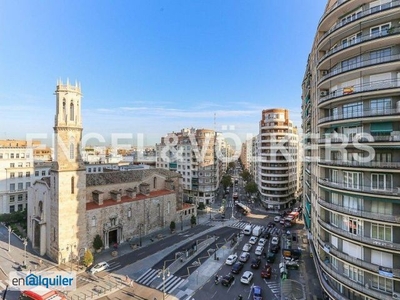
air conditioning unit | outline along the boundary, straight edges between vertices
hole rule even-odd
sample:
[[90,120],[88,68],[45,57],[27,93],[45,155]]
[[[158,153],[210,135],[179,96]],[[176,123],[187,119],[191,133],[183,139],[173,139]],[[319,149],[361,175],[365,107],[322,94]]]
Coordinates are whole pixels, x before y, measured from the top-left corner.
[[321,97],[324,97],[328,95],[328,91],[321,91],[320,94]]
[[400,299],[400,293],[393,292],[392,294],[392,298],[395,299]]
[[327,70],[322,70],[321,72],[322,76],[324,76],[328,74],[330,72]]

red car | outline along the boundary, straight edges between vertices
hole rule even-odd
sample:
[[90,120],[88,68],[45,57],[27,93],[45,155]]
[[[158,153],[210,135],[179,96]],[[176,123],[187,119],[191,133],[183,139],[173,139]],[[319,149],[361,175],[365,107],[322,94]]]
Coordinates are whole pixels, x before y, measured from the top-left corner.
[[272,267],[268,264],[267,263],[261,271],[261,277],[263,278],[270,279],[271,277],[272,271]]

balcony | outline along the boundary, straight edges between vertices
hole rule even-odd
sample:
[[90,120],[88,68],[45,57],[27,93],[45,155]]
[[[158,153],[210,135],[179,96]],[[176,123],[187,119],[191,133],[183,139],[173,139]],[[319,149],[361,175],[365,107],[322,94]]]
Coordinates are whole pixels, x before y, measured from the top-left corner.
[[371,188],[371,186],[359,185],[356,187],[350,187],[346,185],[343,183],[336,183],[327,178],[324,179],[318,179],[318,183],[321,185],[330,187],[342,190],[353,191],[359,193],[365,193],[377,195],[395,196],[396,198],[400,193],[400,188],[394,188],[382,190],[374,189]]
[[400,224],[400,216],[390,215],[378,213],[375,213],[367,211],[360,209],[353,209],[346,207],[327,202],[323,199],[319,197],[318,202],[318,203],[323,207],[334,211],[343,213],[347,215],[357,216],[363,218],[380,221],[383,222],[388,222]]
[[[373,272],[378,276],[379,272],[379,267],[381,266],[356,258],[355,258],[348,254],[344,253],[333,247],[330,243],[322,241],[318,236],[318,241],[319,245],[323,248],[328,245],[330,246],[329,250],[333,255],[334,256],[339,258],[353,265],[359,266],[360,267],[366,270]],[[400,277],[400,269],[392,269],[393,275],[397,277]]]
[[400,115],[400,110],[398,109],[383,109],[379,110],[373,109],[372,110],[368,109],[364,109],[363,111],[360,111],[356,113],[343,114],[339,114],[332,116],[321,118],[319,119],[318,124],[319,125],[326,122],[345,120],[362,118],[366,118],[368,117],[372,118],[380,116]]
[[360,61],[353,63],[343,67],[339,67],[334,69],[332,69],[325,75],[321,77],[318,83],[319,84],[325,80],[336,75],[350,71],[355,70],[366,67],[391,62],[398,62],[400,59],[400,54],[393,54],[395,55],[390,55],[384,56],[377,58],[360,60]]
[[365,35],[362,36],[350,41],[346,44],[342,44],[326,52],[319,60],[318,64],[319,64],[328,57],[344,49],[346,49],[355,45],[359,45],[361,43],[381,38],[387,36],[398,34],[400,33],[400,30],[397,28],[393,28],[392,30],[382,31],[378,33],[373,33]]
[[318,162],[319,165],[335,166],[339,166],[357,168],[363,168],[382,169],[400,169],[400,162],[362,162],[354,161],[332,160],[326,160],[320,159]]
[[353,234],[347,231],[340,228],[327,223],[319,218],[318,223],[325,229],[330,232],[332,232],[336,234],[346,238],[350,240],[357,241],[363,244],[369,245],[372,247],[379,249],[385,248],[389,251],[400,251],[400,244],[378,240],[363,236]]
[[[356,138],[358,139],[354,139],[354,142],[363,143],[370,143],[391,142],[400,142],[400,135],[386,135],[384,136],[372,136],[371,135],[372,139],[363,139],[359,137]],[[353,142],[353,140],[352,136],[347,136],[340,134],[338,135],[343,137],[336,137],[330,138],[332,137],[318,139],[318,143],[321,144],[328,144],[328,146],[331,144],[338,143],[342,143],[346,142],[349,143]]]
[[351,95],[365,92],[387,90],[395,88],[400,88],[400,79],[392,79],[388,80],[382,80],[376,81],[360,84],[354,85],[350,87],[345,87],[334,91],[330,93],[326,96],[320,97],[318,104],[320,104],[332,99],[338,98],[339,97]]
[[328,36],[333,32],[344,26],[345,26],[366,17],[372,15],[370,14],[375,14],[388,9],[393,8],[400,6],[400,1],[392,1],[394,2],[386,3],[386,4],[379,7],[374,7],[370,9],[363,11],[356,15],[350,20],[346,20],[344,21],[340,20],[326,32],[322,35],[318,41],[318,45],[319,44]]

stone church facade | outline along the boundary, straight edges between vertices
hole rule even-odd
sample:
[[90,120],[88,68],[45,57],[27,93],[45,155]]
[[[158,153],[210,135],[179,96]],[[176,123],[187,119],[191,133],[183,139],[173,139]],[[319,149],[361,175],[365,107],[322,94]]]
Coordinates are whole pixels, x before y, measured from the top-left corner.
[[[105,248],[125,242],[134,237],[148,234],[169,225],[171,221],[176,221],[177,211],[182,209],[179,199],[181,193],[180,188],[180,174],[162,169],[149,169],[126,171],[116,171],[93,174],[86,174],[85,167],[80,152],[82,148],[81,90],[80,85],[60,82],[56,85],[56,112],[54,130],[55,139],[54,160],[49,177],[45,177],[35,182],[28,190],[28,219],[27,234],[34,248],[39,250],[40,255],[46,255],[58,263],[73,261],[82,256],[87,248],[92,248],[94,238],[98,233],[103,241]],[[191,213],[196,213],[194,208]]]

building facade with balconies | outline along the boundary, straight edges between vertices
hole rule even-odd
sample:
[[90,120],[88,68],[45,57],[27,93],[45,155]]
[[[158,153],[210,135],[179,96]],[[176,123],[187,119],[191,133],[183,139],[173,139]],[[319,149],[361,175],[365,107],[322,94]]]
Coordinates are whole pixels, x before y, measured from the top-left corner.
[[258,167],[257,182],[262,203],[268,209],[278,210],[288,208],[295,201],[295,197],[298,177],[297,163],[298,145],[298,134],[297,129],[289,119],[289,112],[285,109],[268,109],[262,111],[262,119],[260,122],[259,140],[257,160]]
[[400,112],[400,1],[381,0],[377,1],[340,0],[329,1],[319,23],[303,82],[303,125],[305,150],[303,184],[304,217],[309,228],[312,248],[315,253],[314,258],[323,288],[331,299],[400,299]]

